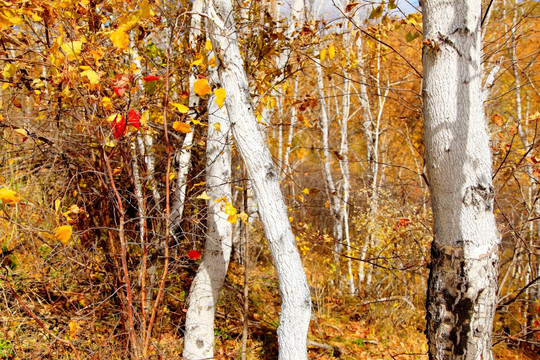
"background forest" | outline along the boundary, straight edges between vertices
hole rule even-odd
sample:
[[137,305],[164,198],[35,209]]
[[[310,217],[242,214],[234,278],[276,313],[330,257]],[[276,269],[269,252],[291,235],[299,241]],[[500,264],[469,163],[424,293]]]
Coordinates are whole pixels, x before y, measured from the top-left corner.
[[[215,313],[215,359],[277,359],[276,330],[281,307],[277,278],[245,166],[233,144],[230,173],[231,195],[213,199],[207,188],[209,130],[226,133],[224,122],[209,123],[209,108],[221,108],[229,95],[212,73],[221,60],[207,37],[204,9],[196,9],[198,0],[0,0],[0,359],[80,359],[181,358],[190,288],[205,253],[209,208],[215,203],[227,214],[233,236],[231,260]],[[308,342],[310,359],[426,359],[425,302],[433,222],[424,163],[422,119],[422,12],[407,1],[307,1],[301,12],[287,1],[233,1],[239,40],[259,127],[271,151],[310,288],[313,306]],[[485,107],[493,156],[496,220],[502,239],[497,311],[494,326],[494,350],[497,359],[536,359],[540,346],[540,163],[538,131],[540,114],[540,6],[537,1],[485,0],[483,63],[487,97]]]

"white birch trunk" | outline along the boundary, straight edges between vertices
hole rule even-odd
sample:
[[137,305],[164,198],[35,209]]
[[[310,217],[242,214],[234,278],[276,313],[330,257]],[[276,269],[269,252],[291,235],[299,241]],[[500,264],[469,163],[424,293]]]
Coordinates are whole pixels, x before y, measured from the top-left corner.
[[[186,134],[182,146],[175,154],[176,160],[178,164],[178,170],[176,176],[176,189],[173,195],[173,198],[170,215],[171,222],[170,223],[171,233],[174,234],[176,229],[179,227],[183,217],[183,213],[185,205],[187,185],[187,178],[190,168],[194,134],[194,130]],[[204,5],[204,0],[193,0],[191,23],[189,38],[190,46],[194,47],[201,33],[202,19],[198,13],[202,13]],[[188,104],[190,111],[188,115],[193,118],[196,114],[194,108],[198,106],[199,102],[199,97],[193,90],[193,85],[196,80],[195,73],[191,72],[189,78],[189,87],[190,91],[189,95]]]
[[[323,160],[323,168],[326,182],[326,186],[330,204],[330,211],[333,223],[334,249],[335,252],[334,257],[335,265],[338,265],[343,249],[343,231],[342,224],[338,221],[338,216],[340,209],[340,204],[332,175],[331,164],[331,157],[329,141],[329,123],[327,106],[324,91],[324,85],[322,69],[320,62],[316,59],[315,64],[317,79],[317,87],[319,95],[320,117],[320,125],[322,136]],[[316,54],[316,58],[319,58],[318,54]]]
[[306,342],[311,310],[311,301],[307,281],[291,228],[278,181],[278,172],[272,161],[270,153],[257,127],[257,123],[252,103],[249,94],[249,87],[238,45],[231,0],[207,0],[207,10],[210,21],[210,35],[214,49],[220,61],[218,69],[222,84],[226,91],[226,102],[234,138],[247,169],[248,175],[252,179],[260,215],[277,271],[282,302],[281,306],[280,323],[277,331],[279,347],[279,359],[302,360],[307,358]]
[[346,74],[344,82],[343,111],[341,119],[341,143],[339,152],[340,156],[339,163],[342,174],[343,186],[339,216],[339,220],[343,229],[345,245],[346,247],[348,277],[347,282],[349,286],[349,295],[355,295],[356,291],[352,269],[351,248],[351,242],[349,234],[349,225],[348,218],[349,216],[348,205],[350,193],[350,175],[348,159],[349,148],[348,137],[348,122],[350,115],[350,80]]
[[211,95],[208,100],[208,109],[209,113],[207,147],[206,153],[207,161],[206,190],[209,197],[207,222],[208,226],[204,253],[202,261],[192,284],[190,292],[186,317],[183,355],[184,359],[194,360],[214,358],[214,315],[219,296],[227,271],[231,254],[233,229],[232,223],[228,221],[228,216],[224,211],[224,202],[215,200],[222,198],[232,201],[231,180],[231,149],[229,121],[225,107],[219,108]]
[[490,140],[484,117],[481,82],[481,0],[459,0],[450,2],[441,0],[423,0],[424,18],[423,78],[424,124],[427,169],[431,192],[434,221],[434,238],[431,248],[432,255],[426,305],[427,333],[430,359],[493,359],[492,346],[493,317],[495,312],[498,265],[498,247],[500,243],[493,213],[494,192],[491,179],[492,171]]

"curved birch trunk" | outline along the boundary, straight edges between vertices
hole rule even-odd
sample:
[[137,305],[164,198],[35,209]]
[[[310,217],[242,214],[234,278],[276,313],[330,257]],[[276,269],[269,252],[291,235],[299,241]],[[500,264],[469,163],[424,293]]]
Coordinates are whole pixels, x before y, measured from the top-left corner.
[[434,238],[431,249],[432,256],[426,303],[427,308],[426,317],[430,359],[493,359],[492,346],[493,317],[495,312],[498,265],[498,247],[500,243],[493,213],[493,197],[491,152],[489,144],[490,139],[484,117],[481,83],[481,0],[459,0],[450,2],[441,0],[424,0],[424,40],[423,57],[424,79],[423,88],[426,161],[431,192],[434,221]]
[[208,109],[209,113],[207,147],[206,153],[207,161],[206,192],[209,197],[207,222],[208,226],[204,253],[202,261],[193,282],[189,297],[185,328],[183,358],[191,360],[214,358],[214,320],[215,310],[219,296],[228,268],[231,252],[233,227],[223,209],[225,204],[217,199],[225,198],[230,202],[232,197],[231,184],[231,149],[229,121],[225,107],[219,109],[212,95],[208,100]]
[[246,165],[248,175],[252,179],[260,216],[277,271],[282,302],[281,307],[280,323],[277,331],[279,347],[279,359],[301,360],[307,358],[307,333],[310,319],[311,303],[308,284],[289,221],[278,180],[278,171],[274,165],[269,151],[259,130],[249,94],[249,88],[238,44],[232,8],[230,0],[207,0],[207,11],[210,21],[210,37],[219,62],[218,70],[222,85],[226,91],[226,103],[233,135],[240,153]]

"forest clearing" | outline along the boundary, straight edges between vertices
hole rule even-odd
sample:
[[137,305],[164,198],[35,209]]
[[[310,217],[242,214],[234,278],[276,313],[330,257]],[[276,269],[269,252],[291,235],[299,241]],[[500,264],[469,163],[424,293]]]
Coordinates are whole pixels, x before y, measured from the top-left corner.
[[320,359],[540,359],[540,21],[540,3],[535,0],[365,0],[0,0],[0,359],[274,359],[287,360]]

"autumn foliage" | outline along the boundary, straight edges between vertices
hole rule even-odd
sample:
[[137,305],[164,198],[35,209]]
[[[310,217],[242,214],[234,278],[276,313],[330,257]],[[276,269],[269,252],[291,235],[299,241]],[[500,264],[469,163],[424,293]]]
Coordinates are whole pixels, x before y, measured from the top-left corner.
[[[180,357],[187,294],[203,252],[206,227],[205,159],[208,101],[226,107],[228,93],[208,75],[220,59],[203,36],[189,43],[191,1],[11,0],[0,4],[0,252],[3,320],[0,324],[0,358],[134,358],[135,354],[151,359]],[[285,35],[286,22],[263,1],[247,1],[238,10],[240,39],[258,122],[272,151],[296,239],[311,287],[314,312],[310,333],[309,356],[325,360],[338,355],[345,359],[395,358],[401,354],[420,359],[426,351],[424,331],[424,303],[432,234],[427,181],[424,171],[421,96],[422,13],[396,13],[396,1],[371,3],[347,2],[335,23],[319,17],[297,25],[291,38]],[[495,323],[495,353],[506,359],[533,354],[539,343],[539,305],[530,282],[538,278],[540,158],[538,140],[540,66],[537,59],[540,43],[537,1],[495,2],[485,27],[484,74],[500,65],[485,105],[492,142],[497,221],[502,238],[499,307]],[[216,328],[216,359],[239,358],[242,324],[249,323],[248,359],[276,359],[275,333],[280,307],[278,288],[243,166],[235,150],[232,170],[234,198],[218,200],[240,239],[241,229],[247,229],[248,254],[240,241],[234,244],[232,265],[218,305]],[[330,122],[330,166],[339,192],[343,191],[343,160],[348,159],[351,188],[347,205],[350,246],[339,252],[332,237],[335,218],[330,216],[331,199],[322,170],[321,107],[315,62],[320,63]],[[181,186],[186,185],[184,208],[178,227],[171,231],[170,207]],[[193,154],[186,183],[178,183],[179,159],[183,150]],[[197,75],[193,88],[200,105],[189,105],[189,74]],[[348,116],[347,153],[342,152],[341,120]],[[243,298],[244,271],[249,261],[249,297]],[[354,294],[348,293],[349,273],[356,288]],[[287,55],[286,65],[278,68],[282,54]],[[189,134],[194,137],[189,147],[183,143]],[[249,314],[244,316],[244,302],[249,304]],[[366,12],[360,21],[354,11]]]

